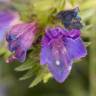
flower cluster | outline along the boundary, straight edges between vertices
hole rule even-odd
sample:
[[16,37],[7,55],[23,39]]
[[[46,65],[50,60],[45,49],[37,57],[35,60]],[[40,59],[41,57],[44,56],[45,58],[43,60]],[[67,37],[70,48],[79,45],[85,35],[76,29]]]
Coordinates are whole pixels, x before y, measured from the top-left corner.
[[[78,8],[75,8],[75,9],[64,11],[57,13],[56,17],[61,20],[64,26],[64,27],[59,26],[49,27],[45,28],[45,33],[41,40],[41,46],[40,59],[40,63],[42,66],[46,64],[48,65],[49,72],[51,72],[53,76],[56,81],[62,83],[68,76],[72,68],[72,63],[73,65],[74,60],[78,60],[86,56],[87,52],[82,40],[80,36],[80,29],[82,28],[81,19],[78,15]],[[38,23],[35,21],[34,21],[30,23],[23,22],[19,22],[10,28],[10,29],[6,34],[6,40],[8,44],[8,48],[13,54],[8,58],[7,63],[14,62],[12,61],[17,60],[20,62],[24,62],[26,59],[27,51],[31,48],[36,36],[36,34],[38,30]],[[0,12],[0,25],[1,29],[0,31],[2,31],[0,35],[0,37],[3,32],[6,28],[7,26],[9,29],[9,26],[14,16],[9,13],[5,12],[5,13]]]

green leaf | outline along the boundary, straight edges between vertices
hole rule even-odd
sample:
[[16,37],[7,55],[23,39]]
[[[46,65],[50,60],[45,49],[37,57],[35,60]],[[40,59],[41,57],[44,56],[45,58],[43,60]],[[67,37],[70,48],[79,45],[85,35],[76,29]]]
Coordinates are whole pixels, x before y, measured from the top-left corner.
[[19,80],[25,80],[30,78],[34,75],[33,70],[29,70],[27,73],[22,76]]
[[27,60],[23,63],[25,64],[21,65],[14,70],[19,71],[26,71],[27,69],[27,73],[24,74],[20,79],[20,80],[24,80],[28,79],[32,77],[34,77],[34,81],[33,79],[32,82],[30,86],[31,87],[33,87],[43,80],[44,77],[46,73],[45,68],[43,69],[39,62],[40,47],[41,46],[36,46],[34,47],[30,50],[30,52],[27,57]]
[[44,77],[46,73],[45,74],[44,70],[40,70],[35,78],[30,85],[29,88],[33,87],[40,83],[43,79],[43,77]]
[[16,71],[24,71],[32,68],[32,64],[29,62],[32,60],[28,60],[25,64],[20,65],[20,66],[15,68]]

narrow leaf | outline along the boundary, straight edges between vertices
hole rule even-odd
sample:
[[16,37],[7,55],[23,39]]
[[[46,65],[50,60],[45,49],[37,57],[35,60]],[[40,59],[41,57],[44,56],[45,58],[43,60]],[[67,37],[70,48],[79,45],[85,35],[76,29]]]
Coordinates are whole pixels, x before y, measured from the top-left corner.
[[45,77],[45,72],[42,70],[40,70],[37,75],[36,77],[32,82],[29,87],[30,88],[35,86],[40,83],[43,79],[44,75]]
[[34,75],[33,70],[29,70],[27,73],[22,76],[19,80],[25,80],[30,78]]

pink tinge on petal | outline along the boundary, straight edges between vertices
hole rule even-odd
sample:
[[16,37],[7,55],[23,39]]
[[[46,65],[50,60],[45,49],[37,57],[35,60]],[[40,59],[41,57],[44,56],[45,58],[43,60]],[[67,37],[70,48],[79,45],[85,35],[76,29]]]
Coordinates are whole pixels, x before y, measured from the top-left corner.
[[21,37],[19,37],[21,40],[21,45],[24,45],[22,46],[28,49],[32,46],[33,41],[34,42],[36,35],[37,30],[38,32],[38,26],[36,22],[34,22],[27,24],[28,28],[27,26],[26,29],[22,31],[21,36],[19,35]]
[[[12,34],[12,35],[15,35],[18,38],[19,36],[22,36],[23,34],[25,34],[25,33],[30,33],[31,32],[35,34],[37,32],[38,26],[37,22],[32,22],[32,23],[24,23],[24,22],[21,22],[19,21],[20,23],[18,24],[18,21],[17,20],[14,20],[17,21],[17,22],[15,22],[15,25],[11,29],[8,34]],[[17,23],[17,24],[16,23]]]
[[5,61],[7,64],[11,63],[16,60],[17,60],[17,59],[14,54],[12,55]]
[[15,57],[16,57],[18,61],[23,62],[25,61],[26,57],[27,49],[28,51],[31,47],[35,39],[37,31],[38,31],[38,26],[37,22],[34,21],[30,23],[24,23],[18,24],[13,26],[6,36],[6,39],[8,43],[9,49],[12,53],[14,50]]

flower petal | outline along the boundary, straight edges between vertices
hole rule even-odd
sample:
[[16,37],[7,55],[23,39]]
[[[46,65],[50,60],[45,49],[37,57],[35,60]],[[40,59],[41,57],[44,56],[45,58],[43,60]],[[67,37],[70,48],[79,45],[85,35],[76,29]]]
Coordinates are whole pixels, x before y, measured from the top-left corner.
[[15,56],[18,61],[23,62],[25,61],[26,57],[26,52],[27,52],[24,48],[20,48],[18,47],[15,53]]
[[5,30],[1,28],[0,31],[0,40],[1,42],[4,38],[4,34],[6,34],[4,32]]
[[44,46],[46,47],[42,47],[41,54],[41,64],[48,64],[48,68],[49,70],[52,74],[56,81],[60,82],[60,83],[64,82],[64,81],[68,76],[71,70],[72,66],[72,61],[70,57],[68,55],[66,50],[64,46],[61,48],[57,48],[53,46]]
[[74,39],[80,36],[80,30],[74,29],[72,29],[72,30],[66,33],[66,37],[67,36]]
[[[29,49],[34,41],[35,37],[34,33],[32,32],[27,32],[23,34],[20,38],[20,44],[24,46],[23,47],[26,49]],[[31,28],[31,30],[32,30],[32,29]]]
[[41,48],[40,59],[40,64],[43,64],[41,65],[46,64],[47,64],[47,59],[49,55],[48,52],[48,48],[47,47],[43,47]]
[[33,21],[35,22],[29,23],[23,23],[17,24],[14,26],[12,28],[7,34],[6,37],[7,43],[8,41],[9,50],[12,52],[14,52],[16,57],[18,61],[23,62],[24,62],[25,58],[26,58],[26,54],[27,50],[31,48],[31,46],[34,41],[36,34],[35,33],[37,32],[38,28],[37,22]]
[[6,36],[6,40],[9,42],[15,41],[16,39],[16,41],[19,40],[20,42],[19,41],[20,45],[23,45],[23,47],[26,47],[25,50],[26,48],[29,49],[31,45],[34,40],[35,34],[36,31],[37,33],[37,27],[36,22],[32,22],[34,23],[24,23],[15,25],[11,30]]
[[10,51],[15,53],[15,56],[18,61],[23,62],[24,62],[26,58],[26,54],[27,50],[24,46],[23,48],[23,45],[20,45],[20,41],[15,40],[15,41],[10,42],[8,46]]
[[57,81],[61,83],[64,82],[64,81],[68,76],[71,70],[72,66],[72,62],[70,58],[67,53],[66,51],[65,53],[63,48],[58,50],[53,50],[53,53],[51,50],[49,51],[50,57],[49,56],[47,63],[48,61],[48,67],[51,72],[52,72],[53,76],[56,80]]
[[[16,22],[17,21],[19,21],[19,14],[18,16],[17,12],[14,12],[10,10],[2,10],[4,11],[0,11],[0,41],[2,41],[4,39],[6,31],[7,33],[8,31]],[[13,24],[13,22],[14,22],[14,23]]]
[[83,42],[80,37],[79,37],[75,39],[67,38],[64,40],[66,48],[67,48],[68,53],[71,57],[73,59],[79,59],[86,56],[87,55],[87,51],[83,43]]

